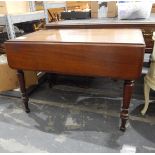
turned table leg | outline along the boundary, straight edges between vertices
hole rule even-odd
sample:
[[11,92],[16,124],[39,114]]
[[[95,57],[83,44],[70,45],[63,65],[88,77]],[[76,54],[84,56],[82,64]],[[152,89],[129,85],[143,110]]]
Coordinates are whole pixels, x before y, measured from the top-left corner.
[[47,80],[49,88],[53,88],[51,87],[55,84],[53,83],[56,83],[57,75],[53,73],[47,73]]
[[125,80],[124,84],[123,99],[123,103],[120,118],[121,116],[121,124],[120,129],[121,131],[125,131],[126,129],[126,123],[129,117],[128,115],[128,111],[129,107],[132,94],[134,85],[134,81],[130,80],[132,81],[128,80]]
[[47,81],[50,89],[51,87],[52,89],[52,78],[50,73],[47,73]]
[[21,92],[23,102],[25,107],[25,110],[28,114],[30,111],[30,110],[28,106],[28,101],[29,99],[26,92],[25,82],[24,73],[22,70],[17,70],[17,74],[19,82],[19,84]]

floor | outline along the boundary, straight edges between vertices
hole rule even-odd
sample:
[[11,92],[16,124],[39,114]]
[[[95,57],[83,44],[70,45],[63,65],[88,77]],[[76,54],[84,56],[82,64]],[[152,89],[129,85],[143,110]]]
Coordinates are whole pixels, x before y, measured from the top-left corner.
[[1,94],[0,99],[0,126],[1,130],[0,135],[0,152],[52,152],[56,153],[71,152],[75,153],[84,152],[82,153],[105,152],[111,153],[118,152],[146,152],[155,152],[155,103],[153,104],[155,97],[155,93],[151,90],[151,98],[152,102],[145,116],[141,116],[140,112],[143,107],[144,102],[143,91],[143,77],[136,82],[133,96],[130,108],[130,118],[126,132],[121,132],[119,129],[119,115],[122,99],[122,95],[123,81],[106,78],[88,78],[64,76],[58,76],[57,80],[53,82],[53,87],[49,88],[47,83],[45,82],[36,89],[30,96],[30,104],[31,113],[25,114],[18,92],[16,97],[11,97]]

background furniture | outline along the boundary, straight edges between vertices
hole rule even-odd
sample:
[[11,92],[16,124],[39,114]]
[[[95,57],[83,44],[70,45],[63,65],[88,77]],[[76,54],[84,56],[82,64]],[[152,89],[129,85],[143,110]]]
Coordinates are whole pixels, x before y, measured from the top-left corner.
[[6,26],[6,28],[9,40],[10,39],[12,39],[16,37],[14,25],[20,23],[24,23],[30,21],[35,21],[39,20],[38,21],[44,18],[45,18],[44,11],[33,11],[35,12],[30,12],[18,14],[10,14],[4,15],[0,14],[0,26]]
[[[145,114],[148,108],[149,104],[149,97],[150,89],[151,89],[155,90],[155,46],[154,46],[152,55],[151,56],[151,61],[150,68],[147,74],[144,78],[144,93],[145,101],[145,105],[142,111],[141,110],[142,115],[146,115]],[[153,39],[155,42],[155,33],[153,33]]]

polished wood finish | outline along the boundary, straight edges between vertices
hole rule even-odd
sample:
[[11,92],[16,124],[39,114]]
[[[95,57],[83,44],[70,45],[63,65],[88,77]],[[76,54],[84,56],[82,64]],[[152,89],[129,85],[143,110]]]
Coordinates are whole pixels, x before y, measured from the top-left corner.
[[129,118],[128,113],[130,102],[132,96],[131,96],[133,91],[134,83],[134,81],[130,80],[125,80],[124,84],[123,99],[123,103],[120,118],[121,116],[122,122],[120,129],[120,130],[125,131],[126,127],[126,122],[128,119]]
[[21,92],[22,99],[25,107],[25,110],[28,114],[30,111],[28,104],[29,99],[27,94],[25,85],[24,72],[21,70],[17,70],[17,75],[19,80],[19,84]]
[[115,28],[121,29],[119,28],[126,29],[134,29],[136,28],[141,29],[143,34],[146,46],[145,51],[147,53],[152,53],[153,47],[153,41],[152,39],[153,33],[155,30],[155,14],[151,14],[153,15],[148,19],[127,20],[119,20],[116,18],[106,18],[96,19],[78,20],[68,20],[56,22],[50,23],[46,25],[46,28],[49,29],[78,29],[94,29],[113,28],[117,29]]
[[[126,29],[122,30],[107,29],[103,30],[97,30],[93,29],[81,30],[75,29],[77,30],[50,30],[40,31],[27,35],[25,35],[25,39],[18,38],[10,41],[6,43],[6,47],[9,64],[12,68],[15,68],[27,70],[43,71],[47,72],[50,71],[56,73],[87,76],[104,76],[122,79],[129,79],[127,80],[137,79],[141,74],[141,68],[143,63],[144,41],[140,30],[130,30]],[[135,33],[135,39],[131,38]],[[94,72],[91,71],[94,70]]]
[[[71,43],[75,44],[80,43],[86,44],[87,43],[95,44],[111,43],[116,44],[114,43],[121,44],[144,44],[144,39],[143,39],[141,30],[137,29],[112,29],[76,29],[72,30],[68,29],[65,30],[61,29],[54,29],[52,30],[42,30],[32,33],[25,35],[9,41],[10,42],[37,42],[48,43],[46,42],[53,43]],[[137,36],[138,37],[133,37],[133,36]]]
[[[121,113],[122,124],[121,125],[121,130],[125,130],[126,121],[129,117],[125,117],[128,113],[128,109],[132,93],[131,89],[133,86],[132,81],[140,77],[143,63],[145,44],[143,38],[142,32],[137,29],[95,29],[84,29],[64,30],[46,30],[40,31],[11,40],[5,43],[6,47],[7,56],[10,67],[20,70],[27,70],[42,71],[63,74],[86,76],[103,77],[111,77],[117,79],[121,79],[126,81],[124,87],[123,105],[123,109]],[[21,91],[25,94],[24,85],[23,76],[22,71],[18,72],[20,76]],[[133,35],[135,36],[133,39]]]

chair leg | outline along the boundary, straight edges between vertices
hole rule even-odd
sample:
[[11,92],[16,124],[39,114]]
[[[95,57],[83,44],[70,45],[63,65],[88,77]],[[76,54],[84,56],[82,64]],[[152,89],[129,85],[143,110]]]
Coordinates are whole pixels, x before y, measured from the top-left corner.
[[145,81],[144,83],[144,92],[145,104],[143,110],[141,112],[142,115],[146,115],[145,114],[148,108],[149,104],[149,98],[150,88],[146,83]]

